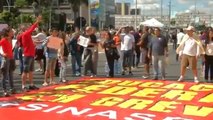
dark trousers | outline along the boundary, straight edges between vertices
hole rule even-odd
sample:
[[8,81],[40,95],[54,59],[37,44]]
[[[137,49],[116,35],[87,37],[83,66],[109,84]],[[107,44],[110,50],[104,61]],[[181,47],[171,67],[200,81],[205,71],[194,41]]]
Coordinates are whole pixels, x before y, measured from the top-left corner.
[[3,58],[2,61],[1,65],[2,75],[3,73],[2,82],[2,86],[4,91],[7,91],[6,84],[6,80],[9,80],[9,84],[11,89],[14,89],[13,77],[14,65],[12,64],[13,60],[11,59]]
[[23,53],[23,52],[22,48],[19,48],[18,51],[19,65],[20,70],[20,74],[24,73],[23,72],[24,67],[22,66],[24,65],[23,60],[23,55],[22,57]]
[[108,54],[107,52],[106,54],[107,61],[109,68],[109,75],[110,77],[114,77],[114,59],[113,55]]
[[[77,53],[71,56],[72,70],[73,75],[74,75],[78,72],[81,73],[81,65],[82,67],[81,59],[82,59],[81,55],[82,57],[81,53]],[[78,69],[76,69],[77,67],[76,66],[76,62],[78,66]]]
[[[176,54],[176,61],[180,60],[179,59],[179,54]],[[179,44],[176,46],[179,47]],[[175,50],[176,50],[176,49],[175,48]]]
[[[43,56],[43,72],[45,72],[46,70],[46,58],[47,57]],[[43,73],[43,74],[44,74],[45,73]]]
[[140,61],[140,57],[141,53],[140,49],[137,49],[136,52],[136,67],[139,65]]
[[213,81],[213,56],[211,56],[205,55],[205,76],[204,77],[207,81],[209,77],[209,71],[210,73],[210,79],[212,83]]
[[88,49],[85,49],[84,52],[83,57],[84,55],[83,63],[84,61],[84,68],[83,75],[87,75],[87,72],[90,70],[92,72],[90,73],[94,75],[93,65],[92,58],[93,54],[92,50]]

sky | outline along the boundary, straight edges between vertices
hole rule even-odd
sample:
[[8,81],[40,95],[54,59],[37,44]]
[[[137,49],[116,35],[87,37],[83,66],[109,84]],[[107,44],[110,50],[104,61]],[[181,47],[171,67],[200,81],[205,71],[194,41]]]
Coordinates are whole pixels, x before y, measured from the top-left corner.
[[[142,14],[152,14],[161,13],[161,1],[162,1],[162,8],[163,14],[167,14],[168,16],[169,6],[169,1],[171,1],[171,13],[173,17],[178,13],[191,12],[196,10],[196,12],[204,12],[209,13],[213,15],[213,0],[142,0],[137,0],[137,6],[142,9]],[[134,8],[135,8],[136,4],[136,0],[115,0],[115,2],[127,2],[131,3],[131,7]]]

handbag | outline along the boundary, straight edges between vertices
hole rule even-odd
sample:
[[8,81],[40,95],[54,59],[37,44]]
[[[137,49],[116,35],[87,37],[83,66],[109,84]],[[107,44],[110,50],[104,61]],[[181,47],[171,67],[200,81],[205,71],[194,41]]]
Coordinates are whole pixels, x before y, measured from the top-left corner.
[[113,48],[113,56],[115,60],[118,60],[120,57],[119,53],[117,49],[118,48]]

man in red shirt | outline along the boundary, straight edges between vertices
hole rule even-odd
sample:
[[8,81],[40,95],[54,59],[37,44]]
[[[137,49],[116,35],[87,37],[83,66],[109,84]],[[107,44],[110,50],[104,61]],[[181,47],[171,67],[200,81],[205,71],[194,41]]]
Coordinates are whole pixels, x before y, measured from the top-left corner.
[[24,59],[23,57],[24,65],[24,69],[22,75],[22,87],[23,91],[27,91],[27,87],[25,86],[26,82],[27,75],[28,75],[30,83],[29,90],[34,90],[38,89],[33,83],[33,76],[34,62],[35,50],[35,46],[32,39],[31,35],[32,33],[38,25],[42,20],[42,16],[38,16],[35,23],[30,27],[24,31],[21,35],[21,46],[23,47],[23,51]]
[[0,42],[0,45],[2,49],[0,52],[1,57],[2,55],[2,59],[1,68],[0,66],[3,75],[2,80],[2,84],[4,92],[4,96],[6,97],[9,96],[9,92],[8,94],[6,86],[6,82],[7,78],[9,80],[10,90],[10,91],[13,95],[15,92],[13,80],[13,72],[15,69],[15,61],[13,57],[12,44],[12,39],[14,35],[14,34],[13,30],[9,27],[4,29],[3,30],[3,37]]

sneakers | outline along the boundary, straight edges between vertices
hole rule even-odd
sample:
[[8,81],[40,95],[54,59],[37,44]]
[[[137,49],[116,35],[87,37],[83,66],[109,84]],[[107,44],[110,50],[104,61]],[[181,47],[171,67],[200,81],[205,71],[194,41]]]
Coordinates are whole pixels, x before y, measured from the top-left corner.
[[200,82],[196,77],[194,80],[195,83],[199,83]]
[[11,95],[6,91],[3,93],[4,97],[9,97]]
[[78,72],[74,75],[77,77],[81,76],[82,75]]
[[125,71],[122,71],[122,75],[125,75]]
[[178,82],[183,82],[184,81],[183,78],[184,77],[180,77],[178,80]]
[[38,68],[40,69],[36,69],[35,72],[42,72],[42,69]]
[[130,70],[129,75],[131,75],[132,77],[133,74]]
[[162,77],[161,81],[162,79],[163,81],[166,80],[165,77]]
[[29,85],[29,90],[38,90],[39,88],[34,85],[30,86]]
[[52,81],[48,84],[52,85],[56,85],[57,83],[54,81]]
[[59,82],[65,83],[68,81],[66,80],[62,80]]
[[150,77],[147,75],[141,76],[145,79],[148,79]]
[[44,86],[48,86],[48,84],[49,83],[45,82],[41,85]]
[[29,92],[28,88],[26,87],[25,87],[21,89],[23,90],[21,91],[25,92]]
[[93,74],[89,77],[97,77],[95,76],[97,75]]

